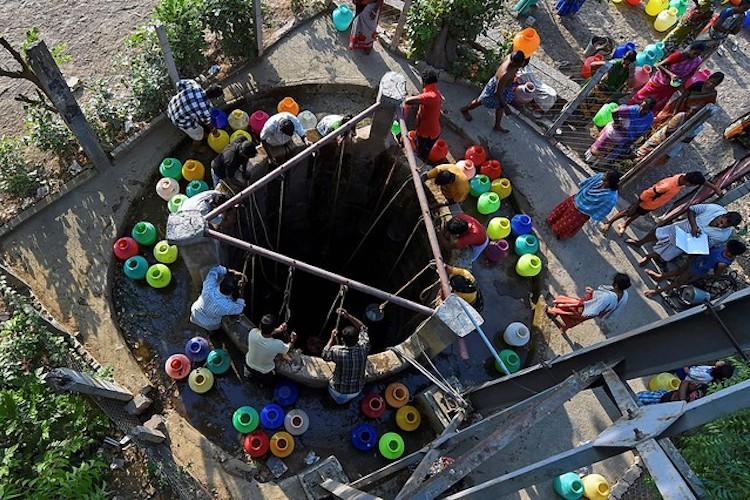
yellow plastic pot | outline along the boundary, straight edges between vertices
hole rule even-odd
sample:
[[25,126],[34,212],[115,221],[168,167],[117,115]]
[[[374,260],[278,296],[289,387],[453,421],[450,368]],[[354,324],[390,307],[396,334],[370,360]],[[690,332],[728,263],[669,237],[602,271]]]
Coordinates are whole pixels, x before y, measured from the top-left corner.
[[208,135],[207,141],[209,146],[213,151],[220,154],[229,143],[229,136],[227,132],[220,129],[215,129],[212,133]]
[[497,193],[501,200],[508,198],[512,192],[512,188],[510,180],[506,178],[496,178],[491,183],[491,191]]
[[203,180],[205,173],[205,167],[200,161],[189,159],[183,164],[182,169],[182,177],[188,181],[199,180]]
[[230,142],[234,142],[238,137],[243,136],[247,139],[248,142],[252,142],[252,137],[250,133],[244,130],[240,129],[238,129],[233,132],[230,137]]
[[590,500],[605,500],[609,498],[610,492],[610,488],[607,480],[602,475],[596,474],[590,474],[583,477],[582,481],[584,489],[584,497]]
[[189,376],[188,381],[189,386],[192,391],[198,394],[203,394],[210,390],[214,383],[214,376],[212,372],[206,368],[200,367],[192,371]]
[[532,277],[538,275],[542,269],[542,264],[541,260],[538,256],[531,254],[524,254],[519,259],[516,265],[516,272],[523,277]]
[[235,109],[229,114],[228,119],[229,126],[235,131],[247,129],[249,122],[250,118],[248,114],[244,111],[240,109]]
[[488,224],[487,231],[488,235],[491,240],[498,240],[506,238],[511,232],[511,227],[510,220],[504,217],[495,217],[490,220]]
[[648,384],[649,390],[653,391],[660,390],[672,391],[673,390],[678,390],[680,385],[680,379],[671,373],[663,372],[651,378]]
[[273,455],[279,458],[284,458],[289,456],[294,451],[295,443],[292,435],[285,431],[279,431],[272,436],[270,442],[270,448]]
[[153,251],[154,256],[158,262],[166,264],[170,264],[176,261],[178,254],[178,249],[176,245],[169,244],[167,240],[162,240],[155,245]]
[[421,416],[418,410],[414,407],[410,405],[405,405],[397,410],[396,417],[396,422],[398,427],[403,430],[409,432],[416,430],[419,426],[421,422]]

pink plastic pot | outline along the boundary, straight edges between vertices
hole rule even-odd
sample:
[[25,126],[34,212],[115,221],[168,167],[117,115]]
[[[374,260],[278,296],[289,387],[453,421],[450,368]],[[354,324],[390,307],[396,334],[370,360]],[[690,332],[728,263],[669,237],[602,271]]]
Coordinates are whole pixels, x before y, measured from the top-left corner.
[[263,127],[266,122],[270,117],[267,113],[261,110],[256,110],[258,111],[253,112],[250,118],[250,127],[252,132],[259,135]]

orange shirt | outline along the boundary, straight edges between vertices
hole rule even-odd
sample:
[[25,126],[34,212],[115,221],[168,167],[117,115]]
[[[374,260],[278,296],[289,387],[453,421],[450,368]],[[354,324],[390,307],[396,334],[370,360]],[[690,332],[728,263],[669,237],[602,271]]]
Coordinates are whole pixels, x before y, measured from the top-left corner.
[[665,205],[680,193],[683,187],[678,183],[683,174],[676,175],[663,179],[642,192],[639,197],[640,201],[639,206],[644,209],[649,210],[655,210]]
[[438,89],[437,84],[428,84],[423,88],[423,92],[417,96],[420,102],[417,119],[416,135],[424,138],[435,139],[439,137],[441,132],[440,119],[443,97]]

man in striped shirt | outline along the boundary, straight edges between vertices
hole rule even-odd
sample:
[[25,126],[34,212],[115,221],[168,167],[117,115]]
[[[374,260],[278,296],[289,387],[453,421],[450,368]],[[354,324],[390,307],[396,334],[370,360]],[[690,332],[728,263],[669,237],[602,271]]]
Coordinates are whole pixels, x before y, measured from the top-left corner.
[[240,298],[241,288],[238,277],[239,273],[233,271],[229,272],[224,266],[214,266],[208,273],[203,282],[201,294],[191,307],[190,321],[200,327],[211,332],[221,329],[221,321],[224,316],[239,315],[245,310],[245,298]]
[[204,126],[210,126],[211,119],[209,99],[217,98],[223,95],[222,87],[213,83],[206,91],[193,79],[181,79],[177,85],[178,93],[172,97],[168,105],[167,114],[173,124],[195,141],[202,141],[205,133]]
[[336,312],[355,326],[345,326],[340,333],[344,345],[335,345],[338,335],[337,330],[333,330],[329,341],[322,351],[322,360],[334,362],[335,366],[333,374],[328,386],[329,394],[336,403],[345,404],[357,397],[361,393],[365,383],[365,374],[368,356],[370,349],[370,343],[366,326],[358,319],[342,308]]

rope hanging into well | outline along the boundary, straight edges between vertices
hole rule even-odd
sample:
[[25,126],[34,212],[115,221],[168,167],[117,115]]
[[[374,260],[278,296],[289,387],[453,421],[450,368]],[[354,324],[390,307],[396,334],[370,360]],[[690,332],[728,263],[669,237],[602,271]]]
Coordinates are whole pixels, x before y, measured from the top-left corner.
[[[430,260],[427,265],[420,270],[415,275],[393,294],[393,295],[397,296],[406,289],[412,284],[425,272],[429,269],[434,267],[436,264],[436,260]],[[387,304],[389,304],[390,300],[386,300],[378,306],[379,311],[382,313]]]
[[[318,337],[322,336],[329,321],[334,311],[338,308],[343,308],[345,297],[348,290],[347,286],[342,284],[339,288],[337,295],[333,299],[331,306],[328,311],[325,319],[319,332]],[[338,330],[340,323],[341,316],[337,314],[337,317],[334,329]]]
[[293,266],[289,266],[285,289],[283,295],[282,304],[279,311],[279,317],[283,318],[283,322],[288,322],[291,316],[290,306],[292,286],[293,282],[294,268]]

